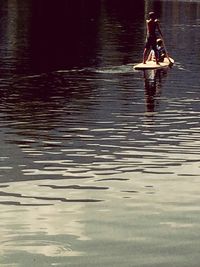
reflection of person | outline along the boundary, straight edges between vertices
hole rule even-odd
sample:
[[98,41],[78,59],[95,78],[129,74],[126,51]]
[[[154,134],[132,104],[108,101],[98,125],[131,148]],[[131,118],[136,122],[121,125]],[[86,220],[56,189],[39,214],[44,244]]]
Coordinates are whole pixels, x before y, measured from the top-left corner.
[[155,110],[156,100],[158,100],[158,96],[160,95],[161,81],[162,75],[166,74],[164,73],[160,70],[151,69],[153,70],[151,70],[145,70],[144,73],[145,92],[146,106],[146,110],[151,113],[156,111]]
[[149,18],[150,19],[146,20],[146,27],[147,33],[145,46],[143,54],[143,61],[144,65],[146,63],[148,51],[152,48],[155,54],[156,63],[159,64],[158,61],[158,56],[156,46],[156,38],[157,40],[156,32],[158,31],[161,36],[162,36],[162,32],[161,32],[159,24],[158,19],[157,20],[154,12],[150,12],[149,14]]

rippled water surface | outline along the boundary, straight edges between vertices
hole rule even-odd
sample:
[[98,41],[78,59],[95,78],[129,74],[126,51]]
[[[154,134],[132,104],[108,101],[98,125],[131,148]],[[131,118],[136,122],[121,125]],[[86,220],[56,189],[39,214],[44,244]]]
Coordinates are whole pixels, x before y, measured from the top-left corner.
[[[1,16],[0,67],[0,140],[1,144],[0,163],[0,265],[21,267],[34,266],[59,266],[168,267],[198,267],[200,260],[199,250],[200,200],[199,178],[200,142],[199,76],[200,64],[199,51],[200,3],[196,1],[135,1],[133,11],[133,1],[119,4],[114,1],[101,1],[88,5],[87,1],[80,1],[80,6],[70,1],[61,1],[53,5],[45,1],[28,1],[21,3],[6,0],[0,9]],[[171,69],[144,72],[133,70],[133,65],[141,61],[145,32],[144,26],[145,10],[155,9],[159,15],[168,50],[176,63]],[[52,14],[57,19],[52,22]]]

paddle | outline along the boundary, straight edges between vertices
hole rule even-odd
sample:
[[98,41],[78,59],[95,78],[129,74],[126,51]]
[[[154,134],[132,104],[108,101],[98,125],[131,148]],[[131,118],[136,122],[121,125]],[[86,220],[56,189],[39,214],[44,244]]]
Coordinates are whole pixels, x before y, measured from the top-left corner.
[[163,48],[164,47],[166,54],[167,59],[168,58],[170,65],[168,66],[172,66],[173,64],[173,62],[171,61],[169,56],[168,53],[164,40],[162,35]]

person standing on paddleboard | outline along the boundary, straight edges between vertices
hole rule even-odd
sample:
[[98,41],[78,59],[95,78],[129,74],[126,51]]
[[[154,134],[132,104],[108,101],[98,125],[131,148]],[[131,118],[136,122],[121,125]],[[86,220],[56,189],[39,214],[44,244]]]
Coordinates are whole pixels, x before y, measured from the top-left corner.
[[158,18],[157,20],[154,12],[150,12],[149,14],[149,18],[150,19],[146,20],[146,27],[147,33],[145,46],[143,54],[143,63],[145,64],[147,59],[148,51],[152,48],[155,54],[156,63],[159,64],[158,52],[157,51],[156,45],[157,45],[156,41],[157,39],[156,32],[158,31],[162,38],[162,36],[163,36],[160,28]]

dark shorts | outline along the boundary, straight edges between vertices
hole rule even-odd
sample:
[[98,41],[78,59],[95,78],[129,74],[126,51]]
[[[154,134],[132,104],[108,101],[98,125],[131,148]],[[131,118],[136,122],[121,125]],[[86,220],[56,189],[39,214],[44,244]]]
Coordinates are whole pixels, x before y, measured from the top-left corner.
[[155,52],[156,48],[156,41],[157,37],[155,36],[147,36],[145,46],[145,48],[149,49],[152,48]]

